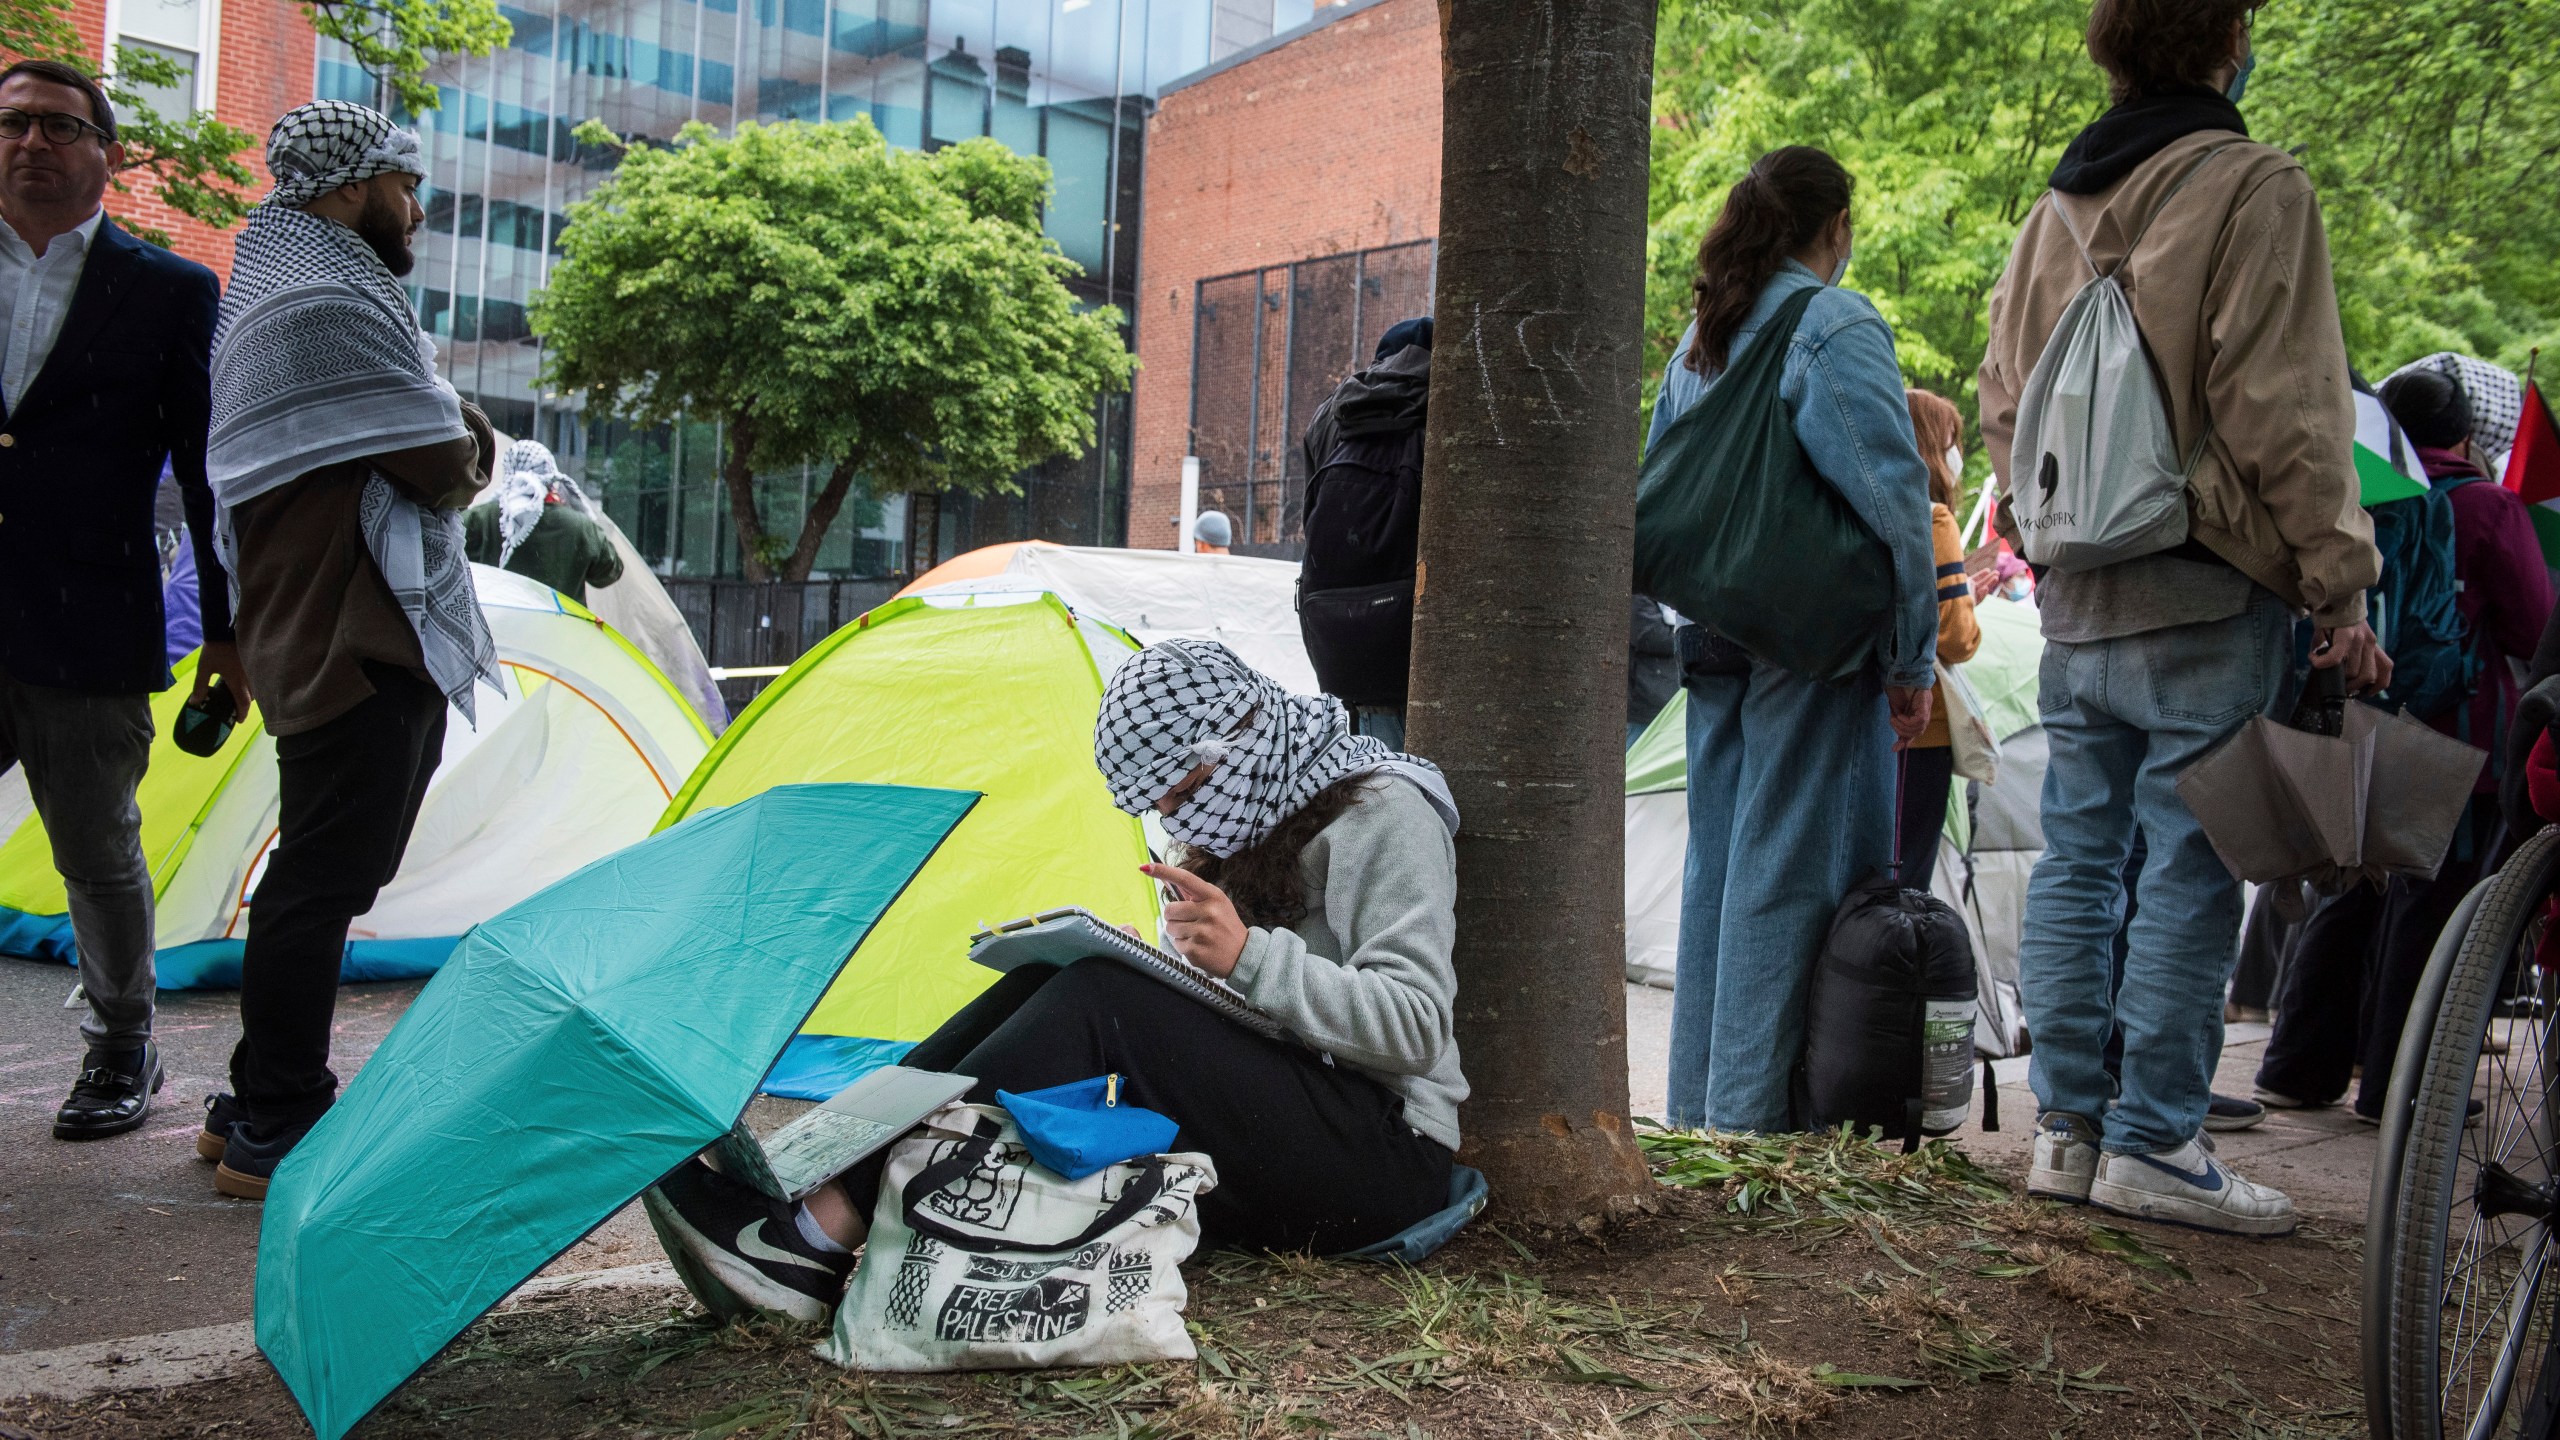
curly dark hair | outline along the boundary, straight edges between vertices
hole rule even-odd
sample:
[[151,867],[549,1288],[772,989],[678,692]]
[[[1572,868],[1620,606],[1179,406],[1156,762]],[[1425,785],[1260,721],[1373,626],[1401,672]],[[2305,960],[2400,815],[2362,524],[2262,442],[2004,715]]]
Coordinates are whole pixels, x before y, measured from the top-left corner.
[[1223,858],[1177,844],[1169,860],[1226,892],[1246,925],[1273,929],[1292,925],[1308,915],[1304,886],[1298,870],[1302,852],[1315,835],[1357,803],[1370,777],[1366,774],[1347,777],[1318,792],[1298,811],[1281,822],[1262,841]]
[[2263,4],[2263,0],[2095,0],[2086,30],[2088,54],[2108,74],[2112,99],[2119,102],[2137,96],[2208,85],[2221,67],[2232,59],[2231,32]]

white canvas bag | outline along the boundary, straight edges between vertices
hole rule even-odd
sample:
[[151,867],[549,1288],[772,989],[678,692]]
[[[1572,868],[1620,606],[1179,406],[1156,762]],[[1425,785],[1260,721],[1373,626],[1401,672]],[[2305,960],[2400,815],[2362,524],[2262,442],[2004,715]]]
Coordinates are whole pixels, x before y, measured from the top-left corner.
[[1199,1243],[1196,1197],[1216,1187],[1215,1167],[1204,1153],[1149,1156],[1071,1182],[1033,1161],[1005,1110],[954,1103],[937,1112],[891,1149],[863,1256],[819,1354],[846,1367],[877,1371],[934,1371],[1088,1366],[1196,1357],[1183,1317],[1187,1292],[1179,1267]]
[[2026,560],[2066,572],[2085,571],[2173,548],[2188,539],[2187,484],[2211,436],[2211,424],[2190,455],[2180,456],[2161,382],[2118,278],[2161,211],[2224,147],[2217,147],[2195,161],[2154,207],[2113,269],[2101,272],[2066,208],[2046,196],[2093,275],[2066,308],[2021,392],[2015,424],[2009,500]]
[[1936,667],[1938,702],[1943,708],[1949,726],[1952,775],[1986,784],[1996,783],[2001,749],[1983,714],[1983,705],[1961,665],[1951,666],[1941,661]]

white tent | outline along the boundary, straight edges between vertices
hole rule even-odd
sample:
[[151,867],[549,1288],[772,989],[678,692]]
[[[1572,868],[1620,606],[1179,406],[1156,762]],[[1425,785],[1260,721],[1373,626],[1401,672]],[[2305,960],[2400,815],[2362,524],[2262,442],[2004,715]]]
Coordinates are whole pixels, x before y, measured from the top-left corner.
[[[444,752],[397,877],[353,928],[345,972],[351,980],[431,972],[466,930],[572,871],[646,835],[710,745],[710,732],[665,676],[627,640],[583,608],[526,577],[475,565],[473,576],[507,681],[507,695],[480,688],[477,728],[450,714]],[[214,758],[177,752],[168,735],[193,673],[193,657],[180,665],[180,683],[154,700],[159,737],[140,795],[146,855],[154,875],[161,986],[172,989],[235,983],[248,904],[278,836],[274,740],[252,718]],[[26,808],[24,775],[0,775],[0,951],[60,961],[72,954],[63,893],[41,825]]]
[[[1065,546],[1030,541],[970,553],[941,570],[927,573],[904,593],[937,595],[1041,590],[1059,595],[1073,610],[1109,621],[1145,645],[1169,638],[1216,639],[1294,692],[1314,695],[1321,690],[1300,636],[1294,598],[1299,568],[1294,562],[1169,551]],[[1002,560],[1001,569],[983,562]]]
[[[2044,734],[2036,716],[2035,688],[2042,643],[2033,606],[1992,599],[1975,608],[1983,633],[1982,647],[1964,669],[2002,746],[1998,777],[1991,785],[1956,788],[1931,887],[1964,917],[1975,952],[1981,1001],[1976,1047],[1989,1055],[2006,1056],[2023,1050],[2025,1035],[2017,988],[2017,947],[2027,879],[2042,846],[2038,807],[2045,766]],[[1687,847],[1684,697],[1677,695],[1629,751],[1625,808],[1625,971],[1628,981],[1670,989],[1674,984],[1682,882]]]

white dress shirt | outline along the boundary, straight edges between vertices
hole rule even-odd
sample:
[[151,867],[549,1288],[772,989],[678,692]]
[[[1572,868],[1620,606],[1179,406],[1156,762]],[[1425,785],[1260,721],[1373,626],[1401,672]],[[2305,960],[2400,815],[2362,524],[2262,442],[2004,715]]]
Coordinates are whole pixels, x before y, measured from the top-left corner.
[[103,219],[102,208],[72,230],[54,238],[40,258],[12,225],[0,220],[0,334],[5,334],[5,345],[0,347],[0,401],[13,414],[54,345],[81,278],[88,252]]

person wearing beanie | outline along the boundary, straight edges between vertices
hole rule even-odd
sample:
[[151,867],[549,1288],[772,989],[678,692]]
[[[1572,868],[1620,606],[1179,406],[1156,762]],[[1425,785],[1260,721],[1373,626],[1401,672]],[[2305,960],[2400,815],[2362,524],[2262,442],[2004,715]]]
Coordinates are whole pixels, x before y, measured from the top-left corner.
[[1306,484],[1299,500],[1299,533],[1304,537],[1299,606],[1300,631],[1320,684],[1349,708],[1354,732],[1402,747],[1418,531],[1421,465],[1433,332],[1430,316],[1399,321],[1381,334],[1372,364],[1343,381],[1319,407],[1300,444]]
[[1231,519],[1222,512],[1212,510],[1201,514],[1196,519],[1193,529],[1194,553],[1225,555],[1229,554],[1233,536]]

